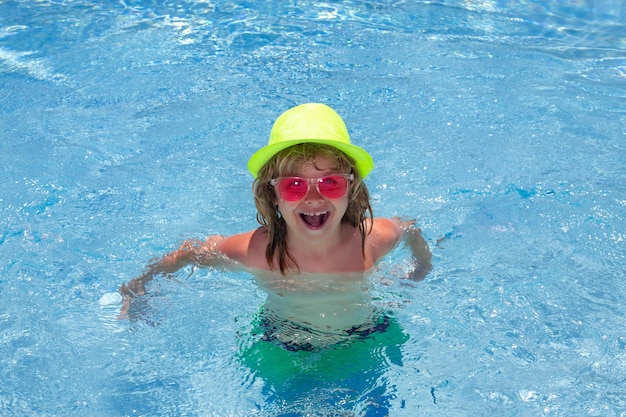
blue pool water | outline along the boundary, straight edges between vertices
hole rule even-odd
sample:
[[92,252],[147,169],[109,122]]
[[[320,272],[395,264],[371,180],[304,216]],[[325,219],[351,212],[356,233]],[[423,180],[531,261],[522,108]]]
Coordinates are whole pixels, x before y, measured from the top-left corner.
[[[626,8],[621,1],[328,1],[66,1],[0,1],[0,416],[626,416]],[[354,142],[368,149],[378,165],[368,179],[375,215],[416,218],[433,251],[433,269],[423,282],[409,286],[403,279],[408,253],[401,246],[382,262],[372,279],[372,301],[393,313],[391,330],[348,347],[317,352],[289,352],[255,340],[257,316],[266,296],[245,273],[186,269],[173,278],[154,281],[141,306],[141,321],[119,320],[118,286],[136,276],[150,259],[176,247],[184,238],[241,232],[256,227],[246,160],[266,142],[272,120],[289,106],[309,101],[328,102],[345,118]]]

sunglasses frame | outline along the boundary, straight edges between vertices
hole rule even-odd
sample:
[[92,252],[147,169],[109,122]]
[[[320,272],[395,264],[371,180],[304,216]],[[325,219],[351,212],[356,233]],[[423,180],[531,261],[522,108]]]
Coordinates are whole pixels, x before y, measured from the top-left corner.
[[[331,200],[339,199],[345,197],[349,190],[349,185],[354,179],[354,173],[348,174],[332,174],[326,175],[316,178],[305,178],[297,176],[291,176],[274,178],[269,181],[269,184],[275,188],[277,188],[280,198],[285,201],[292,202],[296,202],[304,199],[309,192],[312,184],[314,184],[316,188],[318,193],[325,198]],[[281,195],[279,186],[280,182],[287,179],[300,180],[307,183],[307,190],[300,199],[292,200],[284,199]],[[331,198],[328,197],[320,190],[319,185],[325,178],[334,177],[338,176],[347,180],[347,186],[345,192],[341,197]]]

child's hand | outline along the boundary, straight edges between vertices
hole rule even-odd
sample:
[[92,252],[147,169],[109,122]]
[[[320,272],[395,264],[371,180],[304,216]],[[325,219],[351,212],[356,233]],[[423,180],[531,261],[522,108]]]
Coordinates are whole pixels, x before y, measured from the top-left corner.
[[432,256],[427,243],[422,236],[420,229],[415,227],[415,220],[411,220],[401,219],[397,217],[393,219],[396,220],[403,231],[405,244],[410,247],[413,257],[414,268],[409,274],[408,278],[414,281],[422,281],[432,268],[431,260]]
[[120,286],[119,291],[122,296],[122,304],[118,318],[123,319],[128,318],[128,311],[132,303],[137,296],[145,295],[145,286],[144,281],[141,276],[132,280],[127,284],[123,284]]

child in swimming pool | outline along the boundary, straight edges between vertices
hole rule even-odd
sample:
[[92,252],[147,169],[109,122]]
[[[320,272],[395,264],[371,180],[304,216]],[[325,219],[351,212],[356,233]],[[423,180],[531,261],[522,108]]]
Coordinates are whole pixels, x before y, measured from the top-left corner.
[[415,267],[408,278],[419,281],[429,272],[431,256],[427,244],[412,221],[373,217],[367,188],[363,180],[373,168],[372,158],[365,150],[352,144],[343,120],[334,110],[324,104],[310,103],[292,108],[281,115],[273,125],[268,145],[256,152],[248,162],[248,168],[255,178],[253,186],[258,221],[262,225],[254,230],[228,237],[212,236],[203,241],[191,240],[185,242],[176,250],[149,265],[144,274],[121,286],[120,291],[123,297],[122,315],[126,314],[133,298],[145,292],[144,284],[156,275],[172,273],[189,264],[204,266],[239,267],[248,270],[271,292],[284,295],[285,287],[302,289],[306,280],[293,277],[318,277],[309,282],[320,282],[317,278],[327,276],[335,283],[361,277],[404,238],[412,251]]

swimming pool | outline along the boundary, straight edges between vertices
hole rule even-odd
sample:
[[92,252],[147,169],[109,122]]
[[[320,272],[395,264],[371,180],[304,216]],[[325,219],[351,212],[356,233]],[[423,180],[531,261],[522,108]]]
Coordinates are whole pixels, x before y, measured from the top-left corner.
[[[233,2],[215,1],[151,2],[30,1],[0,2],[0,171],[2,175],[0,245],[0,415],[180,416],[311,416],[626,415],[625,213],[626,209],[626,9],[620,1],[550,2],[459,1]],[[293,354],[255,343],[255,321],[265,295],[244,273],[186,269],[171,280],[157,280],[143,302],[142,321],[118,320],[117,286],[139,274],[148,260],[173,248],[184,238],[236,233],[256,226],[246,161],[266,141],[273,118],[290,106],[308,101],[328,102],[344,117],[355,143],[369,150],[378,165],[368,179],[375,215],[416,217],[433,251],[433,272],[421,283],[409,286],[403,279],[407,254],[399,247],[378,268],[372,293],[376,303],[393,311],[393,331],[343,350]]]

